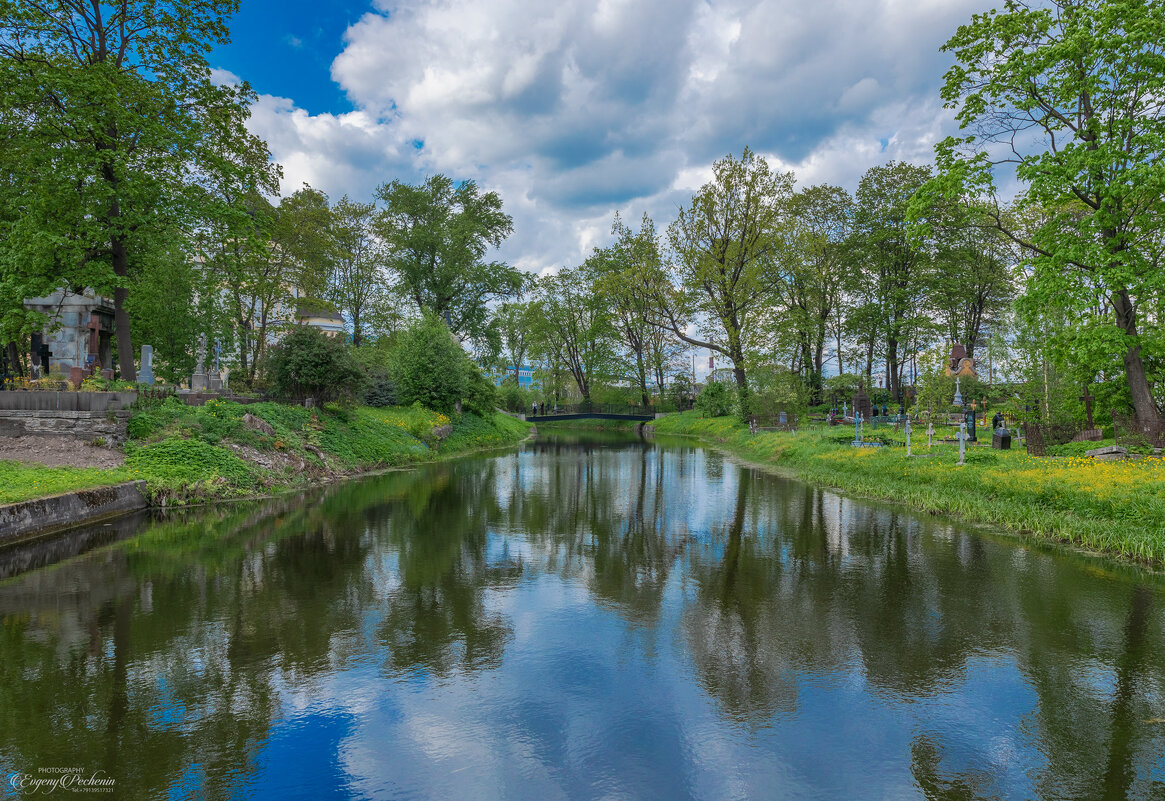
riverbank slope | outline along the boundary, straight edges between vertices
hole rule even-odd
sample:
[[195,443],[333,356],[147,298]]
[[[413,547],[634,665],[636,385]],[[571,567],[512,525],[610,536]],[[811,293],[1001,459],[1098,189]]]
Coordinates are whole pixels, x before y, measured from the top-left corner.
[[1018,533],[1157,565],[1165,564],[1165,460],[1155,458],[1101,463],[1086,457],[1041,458],[1029,456],[1021,450],[1003,451],[977,447],[968,449],[965,465],[958,466],[958,445],[937,443],[927,448],[925,437],[915,437],[912,458],[898,445],[855,449],[846,442],[853,439],[853,430],[841,427],[807,432],[764,432],[754,435],[733,417],[701,418],[696,411],[662,417],[652,426],[656,433],[694,437],[753,462],[776,467],[805,480],[869,497],[902,502],[917,509],[998,525]]
[[114,468],[54,467],[11,461],[0,461],[0,503],[12,503],[73,490],[143,480],[152,505],[167,506],[265,494],[332,481],[342,477],[378,469],[414,464],[516,443],[528,435],[531,425],[499,413],[487,419],[468,413],[452,419],[420,407],[331,407],[311,409],[270,402],[247,405],[215,401],[193,408],[171,398],[151,408],[139,410],[129,421],[124,465]]

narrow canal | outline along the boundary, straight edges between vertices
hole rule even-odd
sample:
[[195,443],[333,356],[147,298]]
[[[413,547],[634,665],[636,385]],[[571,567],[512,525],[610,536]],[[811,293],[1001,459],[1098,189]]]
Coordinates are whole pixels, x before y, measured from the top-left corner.
[[314,495],[198,511],[161,521],[130,521],[93,531],[86,552],[70,556],[52,543],[0,554],[0,795],[34,797],[26,778],[66,769],[110,777],[115,798],[650,799],[1165,798],[1165,579],[1128,566],[1039,548],[898,508],[862,502],[739,466],[716,453],[682,444],[592,436],[543,439],[522,448],[354,482]]

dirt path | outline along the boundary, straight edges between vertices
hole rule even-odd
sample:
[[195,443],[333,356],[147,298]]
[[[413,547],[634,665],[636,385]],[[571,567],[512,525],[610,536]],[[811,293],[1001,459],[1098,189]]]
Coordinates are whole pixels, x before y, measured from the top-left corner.
[[0,460],[11,460],[29,463],[37,463],[52,466],[114,468],[123,464],[125,457],[121,451],[93,445],[84,441],[64,436],[45,436],[27,435],[16,437],[0,437]]

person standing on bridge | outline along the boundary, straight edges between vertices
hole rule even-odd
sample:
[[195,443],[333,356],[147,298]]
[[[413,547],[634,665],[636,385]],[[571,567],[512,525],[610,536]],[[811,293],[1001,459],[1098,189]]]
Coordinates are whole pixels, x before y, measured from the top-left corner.
[[537,402],[535,401],[536,402],[532,402],[532,416],[537,416],[538,410]]

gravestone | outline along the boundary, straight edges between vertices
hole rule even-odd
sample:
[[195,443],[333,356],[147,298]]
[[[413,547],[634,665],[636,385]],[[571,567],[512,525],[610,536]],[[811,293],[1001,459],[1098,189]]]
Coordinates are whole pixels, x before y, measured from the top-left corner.
[[141,349],[141,366],[137,376],[138,383],[152,385],[156,382],[152,367],[153,348],[149,345],[143,345]]
[[964,422],[960,424],[959,432],[955,435],[959,442],[959,465],[965,465],[965,450],[966,442],[969,438],[967,431],[967,424]]
[[205,367],[206,347],[206,337],[204,333],[200,337],[196,356],[197,360],[194,372],[191,378],[191,389],[194,391],[206,391],[209,386],[209,382]]
[[992,446],[993,449],[1011,449],[1012,436],[1006,427],[1001,426],[993,431]]
[[213,392],[220,392],[223,388],[223,384],[222,375],[219,369],[219,359],[221,351],[221,346],[217,341],[214,346],[214,356],[215,354],[214,368],[208,373],[208,380],[209,390]]
[[788,421],[786,412],[783,410],[779,412],[779,425],[787,425]]
[[861,417],[866,420],[873,416],[873,409],[871,401],[863,386],[859,383],[859,388],[853,399],[854,414]]
[[905,431],[907,456],[911,457],[911,440],[912,428],[909,419],[906,420],[904,431]]
[[928,426],[926,432],[928,440],[928,448],[933,447],[933,439],[935,432],[933,422],[928,422]]

